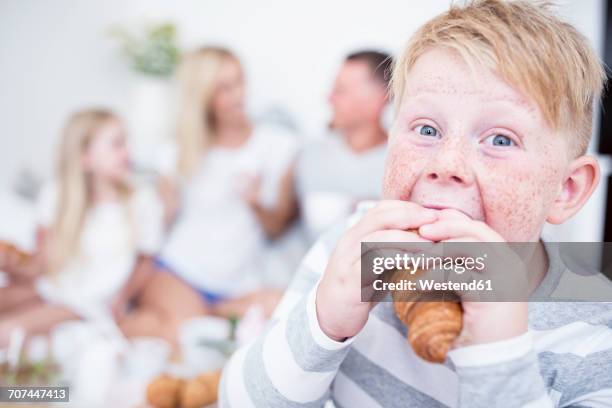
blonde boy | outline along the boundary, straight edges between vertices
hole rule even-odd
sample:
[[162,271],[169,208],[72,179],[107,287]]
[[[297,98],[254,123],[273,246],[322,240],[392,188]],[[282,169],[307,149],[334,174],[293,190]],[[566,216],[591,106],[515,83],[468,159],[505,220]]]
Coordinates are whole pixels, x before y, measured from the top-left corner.
[[[221,407],[318,407],[331,398],[337,407],[404,406],[433,407],[545,407],[612,406],[612,305],[604,303],[464,303],[463,341],[450,351],[446,365],[429,364],[418,358],[405,342],[405,332],[388,303],[361,303],[360,242],[444,242],[448,241],[507,242],[539,242],[544,223],[563,223],[583,207],[599,180],[597,160],[584,154],[590,138],[593,106],[598,100],[604,77],[602,66],[585,39],[573,27],[558,20],[548,8],[525,1],[484,0],[453,8],[424,25],[414,36],[401,55],[393,72],[393,90],[398,109],[391,134],[383,190],[385,199],[365,214],[360,214],[347,226],[329,232],[311,249],[267,332],[255,343],[237,352],[223,374]],[[552,263],[543,244],[537,246],[543,266],[529,275],[529,286],[534,291],[547,281]]]

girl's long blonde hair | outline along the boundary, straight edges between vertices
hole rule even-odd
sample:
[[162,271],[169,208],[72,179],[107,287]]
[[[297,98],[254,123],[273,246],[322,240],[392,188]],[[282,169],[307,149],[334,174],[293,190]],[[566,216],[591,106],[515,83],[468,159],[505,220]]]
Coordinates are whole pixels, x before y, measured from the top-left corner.
[[[83,165],[83,156],[98,130],[103,126],[111,121],[120,119],[112,112],[105,109],[90,109],[77,112],[70,117],[64,129],[57,160],[57,199],[54,219],[50,229],[51,242],[48,248],[49,271],[55,273],[59,271],[73,255],[78,253],[82,227],[87,212],[91,205],[90,182]],[[123,196],[127,196],[130,190],[127,184],[122,184],[117,187]]]
[[216,47],[203,47],[184,56],[178,69],[178,86],[179,98],[177,140],[178,146],[178,171],[182,176],[187,177],[192,173],[203,151],[209,146],[213,132],[212,116],[210,110],[210,105],[217,85],[218,75],[222,68],[222,64],[227,61],[239,62],[236,56],[230,51],[224,48]]

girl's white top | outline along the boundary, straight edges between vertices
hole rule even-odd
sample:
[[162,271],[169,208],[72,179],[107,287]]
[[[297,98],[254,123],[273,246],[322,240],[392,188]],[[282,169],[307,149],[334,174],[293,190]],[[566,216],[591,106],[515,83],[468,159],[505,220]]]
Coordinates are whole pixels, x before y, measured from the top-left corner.
[[[37,283],[37,291],[47,301],[66,305],[78,313],[85,316],[101,311],[107,311],[110,303],[118,292],[129,279],[139,254],[154,255],[161,245],[163,236],[163,207],[155,189],[142,187],[135,189],[126,203],[118,202],[100,203],[89,209],[85,217],[78,246],[78,251],[56,275],[40,277]],[[55,185],[49,185],[42,191],[38,205],[38,222],[43,227],[50,227],[56,215],[57,190]]]

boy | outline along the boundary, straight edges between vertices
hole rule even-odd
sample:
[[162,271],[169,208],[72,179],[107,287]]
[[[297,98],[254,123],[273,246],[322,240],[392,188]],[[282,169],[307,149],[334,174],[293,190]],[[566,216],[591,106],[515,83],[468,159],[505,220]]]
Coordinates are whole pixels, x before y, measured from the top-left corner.
[[[383,191],[384,200],[371,210],[355,216],[350,227],[328,232],[310,251],[267,332],[253,344],[236,352],[224,372],[221,390],[221,407],[320,407],[331,397],[337,407],[404,406],[433,407],[545,407],[612,406],[612,306],[608,303],[464,303],[463,341],[448,353],[447,364],[430,364],[418,358],[406,342],[403,326],[394,315],[392,303],[361,303],[360,242],[436,242],[457,241],[538,243],[544,223],[562,223],[575,214],[589,198],[599,179],[597,160],[584,154],[591,134],[592,109],[599,96],[605,72],[586,40],[570,25],[560,22],[547,8],[524,1],[481,0],[460,8],[456,7],[430,21],[415,34],[394,68],[392,84],[398,110],[390,137]],[[532,291],[542,285],[554,262],[542,244],[537,245],[544,267],[528,276]]]

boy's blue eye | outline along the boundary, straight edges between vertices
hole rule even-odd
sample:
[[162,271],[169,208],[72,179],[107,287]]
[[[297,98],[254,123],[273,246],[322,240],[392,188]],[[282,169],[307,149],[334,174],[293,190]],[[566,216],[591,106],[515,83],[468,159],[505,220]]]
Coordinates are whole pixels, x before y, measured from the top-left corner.
[[434,128],[431,126],[426,125],[422,125],[417,128],[417,129],[421,135],[434,137],[438,136],[438,131]]
[[507,136],[499,134],[495,135],[493,135],[489,137],[493,146],[499,146],[503,147],[510,146],[514,146],[515,144],[513,140]]

